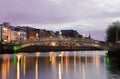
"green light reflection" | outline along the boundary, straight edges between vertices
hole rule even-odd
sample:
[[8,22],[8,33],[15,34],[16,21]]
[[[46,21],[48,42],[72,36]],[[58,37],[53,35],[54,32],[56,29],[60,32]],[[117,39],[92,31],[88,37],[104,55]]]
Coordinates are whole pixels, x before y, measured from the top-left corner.
[[14,54],[13,61],[14,61],[14,65],[18,64],[17,63],[17,58],[16,54]]

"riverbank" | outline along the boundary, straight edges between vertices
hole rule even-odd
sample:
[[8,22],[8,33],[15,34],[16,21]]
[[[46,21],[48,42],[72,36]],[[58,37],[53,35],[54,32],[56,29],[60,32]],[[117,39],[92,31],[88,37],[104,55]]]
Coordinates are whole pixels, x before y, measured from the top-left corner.
[[110,47],[107,55],[113,57],[120,57],[120,43],[115,43],[117,44],[113,45]]
[[0,54],[4,54],[8,53],[9,54],[14,53],[14,48],[13,50],[14,45],[8,44],[0,44]]

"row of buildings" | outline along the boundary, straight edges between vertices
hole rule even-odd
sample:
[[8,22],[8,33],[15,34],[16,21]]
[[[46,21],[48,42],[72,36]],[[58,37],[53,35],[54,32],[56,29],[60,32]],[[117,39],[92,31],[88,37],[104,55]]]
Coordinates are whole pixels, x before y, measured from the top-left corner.
[[51,31],[43,29],[37,29],[32,27],[26,26],[11,26],[10,23],[6,22],[2,23],[4,24],[0,24],[0,41],[6,43],[20,42],[21,40],[21,42],[24,41],[31,40],[35,40],[45,37],[53,36],[56,34],[52,31]]
[[2,23],[4,24],[0,24],[0,42],[5,43],[14,43],[26,41],[37,40],[45,38],[46,39],[50,38],[54,39],[62,36],[63,37],[68,38],[72,38],[81,40],[85,42],[92,42],[95,40],[91,39],[91,36],[87,37],[84,37],[81,35],[75,30],[63,30],[54,32],[52,31],[43,29],[39,29],[27,26],[11,26],[10,23],[6,22]]

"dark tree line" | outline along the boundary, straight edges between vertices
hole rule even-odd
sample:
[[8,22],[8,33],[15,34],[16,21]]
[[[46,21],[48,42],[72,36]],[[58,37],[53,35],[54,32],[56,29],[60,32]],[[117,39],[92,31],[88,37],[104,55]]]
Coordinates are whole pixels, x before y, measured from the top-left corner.
[[117,22],[114,22],[108,26],[107,30],[106,31],[106,41],[112,43],[114,43],[120,41],[120,22],[119,21],[115,21]]

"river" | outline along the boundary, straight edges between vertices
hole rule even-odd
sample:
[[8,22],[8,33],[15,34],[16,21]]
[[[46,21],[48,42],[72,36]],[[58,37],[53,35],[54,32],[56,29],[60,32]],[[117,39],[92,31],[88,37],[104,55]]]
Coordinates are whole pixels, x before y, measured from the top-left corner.
[[8,54],[4,54],[0,55],[0,79],[120,79],[120,73],[118,65],[115,65],[110,62],[108,57],[105,56],[105,51],[63,51],[61,52],[48,52],[44,53],[40,52],[28,53]]

